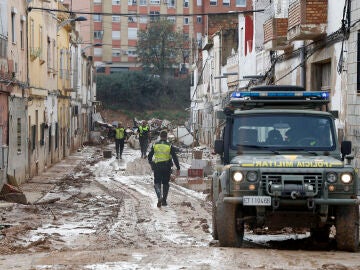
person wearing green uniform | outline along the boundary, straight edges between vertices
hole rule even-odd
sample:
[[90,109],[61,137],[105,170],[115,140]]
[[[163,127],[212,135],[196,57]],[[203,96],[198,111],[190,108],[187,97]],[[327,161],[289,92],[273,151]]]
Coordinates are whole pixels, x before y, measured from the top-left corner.
[[[180,166],[177,155],[174,148],[167,140],[167,131],[164,130],[160,132],[160,140],[154,143],[148,155],[148,160],[154,172],[154,187],[158,200],[156,207],[167,206],[167,199],[169,188],[169,184],[171,173],[171,168],[173,165],[172,159],[177,167],[177,175],[179,175]],[[160,189],[162,185],[162,190]]]
[[118,125],[115,129],[115,143],[116,155],[116,159],[122,159],[122,155],[124,147],[125,138],[126,134],[125,128],[124,128],[122,123],[120,121]]
[[139,140],[141,151],[141,158],[146,158],[146,154],[150,138],[150,128],[146,121],[144,120],[138,128],[139,132]]

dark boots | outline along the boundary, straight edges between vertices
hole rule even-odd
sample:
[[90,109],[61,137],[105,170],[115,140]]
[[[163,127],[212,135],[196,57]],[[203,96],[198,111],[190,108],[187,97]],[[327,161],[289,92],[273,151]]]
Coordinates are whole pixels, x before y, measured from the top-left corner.
[[163,185],[163,193],[161,193],[161,185],[159,184],[155,184],[154,187],[158,200],[157,207],[166,206],[167,206],[167,199],[169,188],[169,184],[165,185]]
[[163,206],[167,206],[167,199],[169,188],[169,184],[165,185],[163,185],[163,195],[162,204]]
[[155,184],[154,187],[158,200],[157,207],[159,207],[160,208],[162,204],[161,188],[161,185],[159,184]]

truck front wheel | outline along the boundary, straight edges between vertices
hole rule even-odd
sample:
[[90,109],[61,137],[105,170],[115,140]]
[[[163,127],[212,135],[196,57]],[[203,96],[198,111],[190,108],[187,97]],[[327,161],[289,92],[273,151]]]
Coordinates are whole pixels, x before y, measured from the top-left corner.
[[354,206],[338,206],[336,210],[336,224],[335,222],[336,230],[336,240],[338,250],[349,251],[354,252],[358,250],[359,244],[359,206],[358,205]]
[[241,247],[243,242],[244,232],[244,225],[243,221],[239,220],[241,217],[241,209],[239,205],[228,203],[223,203],[224,194],[220,192],[217,203],[216,212],[216,219],[219,244],[223,247]]
[[213,189],[213,185],[211,186],[212,202],[212,235],[214,240],[218,240],[217,224],[216,219],[216,202]]

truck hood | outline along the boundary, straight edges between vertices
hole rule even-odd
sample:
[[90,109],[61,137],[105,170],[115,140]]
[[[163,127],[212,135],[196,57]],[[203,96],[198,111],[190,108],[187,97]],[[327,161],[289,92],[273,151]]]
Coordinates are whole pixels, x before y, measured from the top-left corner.
[[247,155],[243,155],[234,157],[230,163],[234,164],[238,164],[243,167],[272,168],[328,168],[340,168],[344,167],[343,162],[337,159],[330,156],[319,156],[297,155],[273,155],[269,156]]

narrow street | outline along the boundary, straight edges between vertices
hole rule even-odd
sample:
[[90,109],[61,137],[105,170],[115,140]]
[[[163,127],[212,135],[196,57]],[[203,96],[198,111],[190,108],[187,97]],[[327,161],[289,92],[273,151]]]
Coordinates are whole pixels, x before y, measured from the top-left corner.
[[338,252],[329,247],[307,246],[305,235],[294,235],[288,234],[265,237],[248,232],[245,236],[246,243],[244,248],[219,248],[211,235],[211,203],[207,198],[207,194],[196,192],[172,183],[167,207],[157,208],[151,169],[146,159],[140,159],[140,151],[126,147],[122,160],[116,160],[114,156],[110,159],[103,159],[103,149],[113,149],[113,145],[109,145],[104,148],[88,146],[48,170],[45,174],[35,177],[21,187],[30,203],[26,205],[1,201],[0,269],[34,270],[39,269],[360,269],[360,265],[357,253]]

